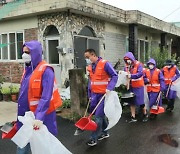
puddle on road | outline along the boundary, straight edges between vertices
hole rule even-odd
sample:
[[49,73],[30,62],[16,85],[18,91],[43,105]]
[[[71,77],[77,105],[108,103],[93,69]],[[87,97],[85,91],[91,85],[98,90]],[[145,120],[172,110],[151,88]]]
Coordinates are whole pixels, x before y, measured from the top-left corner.
[[159,136],[158,137],[159,141],[167,144],[173,147],[178,147],[179,145],[179,144],[174,138],[171,134],[163,134]]

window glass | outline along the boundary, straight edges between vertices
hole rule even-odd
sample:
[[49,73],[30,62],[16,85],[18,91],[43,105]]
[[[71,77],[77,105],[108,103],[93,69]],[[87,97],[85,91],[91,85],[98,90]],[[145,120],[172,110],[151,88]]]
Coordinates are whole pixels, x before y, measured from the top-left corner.
[[3,46],[1,50],[2,50],[2,59],[8,59],[8,52],[7,39],[7,34],[2,34],[2,44]]
[[10,33],[9,36],[9,43],[10,49],[9,47],[10,51],[10,60],[15,60],[16,58],[16,46],[15,37],[15,33]]
[[92,29],[89,27],[85,26],[80,32],[79,35],[88,36],[95,37],[95,36]]
[[145,50],[144,45],[144,41],[142,40],[140,40],[140,61],[143,62],[144,62],[145,58],[145,53],[144,48]]
[[16,58],[21,59],[22,59],[22,53],[23,39],[23,33],[18,33],[16,34],[17,38],[17,55],[18,57]]
[[59,55],[56,47],[58,46],[58,40],[49,40],[49,50],[48,48],[49,52],[49,63],[52,64],[59,64]]

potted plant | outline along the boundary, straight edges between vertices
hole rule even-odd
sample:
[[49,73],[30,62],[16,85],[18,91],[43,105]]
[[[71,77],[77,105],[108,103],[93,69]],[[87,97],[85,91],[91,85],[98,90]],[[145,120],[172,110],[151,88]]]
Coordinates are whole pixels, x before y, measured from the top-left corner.
[[3,100],[5,101],[9,101],[10,95],[11,92],[9,87],[3,87],[1,88],[1,92],[3,95]]
[[19,92],[19,87],[16,85],[10,85],[10,87],[11,99],[14,103],[15,102],[17,101],[17,97]]

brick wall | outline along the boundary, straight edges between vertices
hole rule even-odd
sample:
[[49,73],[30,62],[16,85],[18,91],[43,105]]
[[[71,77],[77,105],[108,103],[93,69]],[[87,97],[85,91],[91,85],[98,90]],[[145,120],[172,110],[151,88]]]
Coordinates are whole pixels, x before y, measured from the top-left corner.
[[23,71],[23,64],[20,64],[16,62],[0,62],[0,75],[2,75],[5,80],[5,82],[11,82],[11,77],[12,79],[12,83],[20,83],[21,78]]
[[32,28],[30,29],[25,29],[25,41],[38,40],[38,28]]

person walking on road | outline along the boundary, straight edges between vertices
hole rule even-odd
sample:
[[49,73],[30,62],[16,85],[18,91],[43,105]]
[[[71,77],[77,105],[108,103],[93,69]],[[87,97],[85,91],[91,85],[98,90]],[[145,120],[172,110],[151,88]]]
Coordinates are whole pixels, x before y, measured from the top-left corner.
[[[88,96],[91,101],[90,106],[91,113],[106,92],[107,93],[115,88],[116,83],[118,78],[118,76],[116,72],[112,66],[107,60],[103,60],[102,58],[97,56],[95,50],[93,49],[87,49],[84,54],[87,64],[90,64],[87,69],[89,73],[89,77],[88,92]],[[109,137],[109,133],[104,129],[107,127],[107,119],[104,113],[104,100],[103,100],[96,110],[94,114],[97,127],[96,131],[93,131],[90,137],[90,139],[87,143],[87,145],[92,146],[96,145],[98,140],[102,140]]]
[[[157,98],[160,99],[159,100],[159,104],[157,105],[162,106],[162,97],[161,97],[158,98],[159,95],[159,93],[163,92],[165,88],[164,77],[160,69],[156,68],[156,64],[155,60],[151,58],[148,62],[147,65],[149,69],[147,69],[145,70],[145,74],[144,81],[147,87],[148,96],[149,100],[149,107],[151,108],[152,106],[157,104]],[[158,115],[156,114],[150,114],[150,118],[153,119]]]
[[[18,101],[18,116],[24,116],[26,111],[30,111],[34,112],[35,116],[35,119],[32,124],[35,130],[39,131],[38,130],[42,125],[42,124],[46,125],[50,133],[54,134],[52,135],[57,135],[57,131],[56,114],[55,109],[63,104],[59,94],[57,86],[55,82],[55,76],[53,68],[48,64],[44,61],[42,59],[42,47],[40,43],[40,42],[33,40],[34,41],[26,42],[23,46],[23,50],[22,59],[23,59],[25,63],[25,67],[24,72],[22,77],[20,91]],[[28,144],[22,149],[19,147],[17,147],[17,154],[26,154],[30,152],[30,144]],[[22,124],[21,122],[17,121],[17,127],[18,131],[21,128]]]
[[148,121],[148,116],[146,108],[144,102],[144,88],[143,71],[143,67],[141,63],[135,59],[134,54],[133,56],[132,52],[127,52],[124,57],[125,65],[125,66],[124,70],[128,73],[127,76],[130,81],[130,91],[134,93],[135,95],[135,97],[132,102],[129,102],[131,111],[131,118],[129,122],[129,123],[133,122],[137,122],[137,120],[135,114],[136,106],[140,107],[143,113],[143,120],[141,121],[145,122]]
[[176,96],[176,91],[171,90],[171,86],[175,80],[176,81],[180,76],[180,75],[179,71],[177,67],[173,62],[173,61],[169,59],[167,60],[166,61],[164,68],[163,66],[162,73],[163,71],[166,86],[165,91],[165,97],[167,98],[168,102],[167,106],[166,111],[170,111],[171,112],[174,108],[174,104]]

